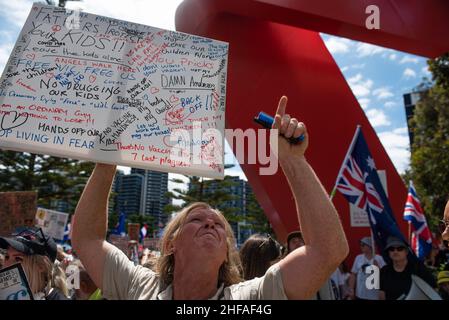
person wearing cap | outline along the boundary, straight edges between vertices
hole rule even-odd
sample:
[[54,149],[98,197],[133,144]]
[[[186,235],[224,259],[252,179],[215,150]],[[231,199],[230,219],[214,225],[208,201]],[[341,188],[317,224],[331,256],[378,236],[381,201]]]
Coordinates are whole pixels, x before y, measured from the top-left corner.
[[374,288],[368,288],[366,285],[366,280],[372,274],[366,268],[373,265],[381,269],[386,263],[380,255],[375,255],[372,245],[372,241],[370,237],[365,237],[360,240],[360,248],[362,253],[356,256],[351,270],[351,274],[349,280],[349,288],[350,292],[349,295],[351,299],[366,300],[378,300],[379,296],[378,290]]
[[449,300],[449,271],[440,271],[438,274],[437,282],[438,288],[438,292],[443,300]]
[[39,300],[68,300],[68,293],[65,274],[55,263],[57,255],[57,246],[53,239],[43,233],[41,229],[28,228],[11,237],[0,237],[0,248],[6,250],[5,260],[3,268],[5,268],[15,264],[20,263],[27,277],[34,299]]
[[[318,300],[340,300],[340,295],[339,286],[341,282],[338,278],[336,280],[338,267],[337,270],[332,273],[330,278],[326,281],[324,283],[313,298],[313,299]],[[287,250],[286,255],[291,254],[295,250],[304,246],[305,246],[305,242],[301,231],[295,230],[288,234],[287,239],[287,246],[286,244]]]
[[412,274],[417,276],[428,283],[432,288],[436,288],[436,282],[430,271],[426,268],[422,262],[417,259],[409,259],[409,248],[403,240],[391,236],[387,239],[387,243],[384,250],[386,250],[391,261],[380,270],[380,283],[379,300],[391,300],[404,299],[409,293],[412,283]]
[[[219,299],[227,300],[234,299],[246,300],[263,299],[310,299],[324,282],[345,258],[349,250],[345,234],[336,210],[305,156],[309,141],[305,125],[285,113],[287,98],[281,97],[272,129],[277,138],[270,141],[278,146],[278,158],[296,203],[297,216],[306,244],[269,268],[263,277],[242,282],[238,269],[239,260],[232,229],[223,214],[206,203],[194,203],[181,210],[166,227],[161,242],[161,255],[158,261],[157,273],[141,266],[136,266],[118,249],[105,241],[107,226],[108,198],[116,169],[113,165],[97,164],[83,192],[76,209],[72,235],[72,245],[92,278],[107,299],[141,300],[160,299],[192,300]],[[304,138],[299,144],[291,144],[287,138],[300,138],[301,134]]]

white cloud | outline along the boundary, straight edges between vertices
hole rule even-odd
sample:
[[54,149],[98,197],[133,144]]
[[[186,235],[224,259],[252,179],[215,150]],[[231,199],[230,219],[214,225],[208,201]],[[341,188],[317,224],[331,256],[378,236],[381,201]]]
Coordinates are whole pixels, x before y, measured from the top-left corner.
[[394,96],[392,92],[390,91],[388,87],[383,87],[376,89],[373,91],[373,95],[378,97],[376,98],[378,99],[386,99]]
[[362,109],[367,109],[370,102],[370,99],[366,98],[360,98],[362,99],[358,99],[359,104],[361,105]]
[[340,69],[342,70],[340,71],[345,72],[351,69],[363,69],[365,66],[364,62],[363,64],[354,64],[349,66],[345,66]]
[[4,73],[3,72],[3,70],[8,60],[13,48],[13,46],[12,44],[8,44],[6,45],[1,45],[0,48],[0,74]]
[[14,1],[2,0],[0,2],[0,18],[7,21],[11,22],[13,25],[21,27],[23,26],[30,11],[32,7],[34,1],[30,0],[18,0]]
[[388,101],[386,102],[385,102],[384,106],[387,108],[391,108],[396,106],[397,104],[397,103],[392,101]]
[[346,53],[349,52],[349,49],[352,45],[351,41],[347,39],[330,36],[329,38],[324,41],[327,48],[330,52],[332,54]]
[[406,68],[404,71],[403,76],[405,79],[409,79],[414,78],[416,77],[416,73],[413,69],[409,68]]
[[384,53],[387,49],[377,46],[366,43],[360,43],[358,44],[357,45],[357,49],[356,49],[358,56],[359,57],[363,57],[372,56],[378,54]]
[[389,59],[393,61],[396,60],[397,56],[396,54],[390,54],[389,57]]
[[365,112],[372,126],[374,127],[389,126],[391,123],[386,115],[382,110],[376,109],[371,109]]
[[357,64],[351,65],[351,68],[354,69],[363,69],[365,66],[364,62],[363,64]]
[[424,66],[421,70],[421,71],[425,76],[430,77],[432,75],[430,71],[429,70],[428,66]]
[[405,55],[400,61],[399,63],[401,64],[408,63],[412,63],[417,64],[419,61],[420,60],[416,57],[412,57],[408,55]]
[[408,130],[405,126],[404,128],[399,128],[389,131],[383,132],[378,134],[379,138],[399,173],[404,173],[407,168],[408,169],[410,158]]
[[362,75],[359,72],[358,74],[352,77],[347,79],[348,83],[350,86],[354,94],[357,98],[364,97],[369,95],[371,91],[371,87],[373,86],[373,80],[369,79],[364,80]]

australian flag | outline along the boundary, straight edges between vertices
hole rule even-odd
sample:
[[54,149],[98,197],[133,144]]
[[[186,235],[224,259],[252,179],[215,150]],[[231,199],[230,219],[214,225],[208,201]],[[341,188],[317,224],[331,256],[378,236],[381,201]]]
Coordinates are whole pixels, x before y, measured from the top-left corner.
[[403,216],[404,220],[409,221],[413,227],[413,237],[411,245],[412,249],[417,256],[420,260],[424,260],[425,258],[430,252],[432,248],[432,238],[430,230],[427,224],[426,218],[422,209],[415,189],[412,180],[410,182],[409,190]]
[[378,175],[375,163],[370,153],[362,131],[358,128],[346,159],[345,159],[338,178],[337,179],[337,188],[345,197],[350,202],[366,212],[369,218],[369,222],[377,245],[386,257],[385,249],[387,238],[391,236],[397,237],[407,243],[406,239],[402,235],[393,214],[387,197]]

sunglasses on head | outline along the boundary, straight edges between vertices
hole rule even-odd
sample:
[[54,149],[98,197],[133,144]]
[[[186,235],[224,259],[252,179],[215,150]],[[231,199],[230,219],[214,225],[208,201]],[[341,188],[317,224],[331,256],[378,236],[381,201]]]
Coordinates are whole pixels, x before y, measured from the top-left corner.
[[17,233],[13,233],[12,236],[21,239],[26,242],[31,243],[37,239],[39,232],[46,246],[48,244],[48,240],[43,232],[42,228],[38,228],[36,229],[27,229]]
[[396,251],[401,252],[405,250],[405,247],[401,246],[397,247],[391,247],[387,250],[391,252]]

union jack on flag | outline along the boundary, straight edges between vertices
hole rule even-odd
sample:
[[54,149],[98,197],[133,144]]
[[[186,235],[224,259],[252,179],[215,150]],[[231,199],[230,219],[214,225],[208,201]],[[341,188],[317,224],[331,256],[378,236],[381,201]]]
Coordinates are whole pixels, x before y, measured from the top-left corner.
[[[340,192],[347,197],[351,198],[350,202],[367,212],[368,207],[380,213],[383,211],[383,205],[379,195],[372,183],[366,181],[368,173],[363,173],[354,158],[350,156],[348,159],[343,171],[337,187]],[[366,161],[372,160],[371,158]]]
[[344,161],[337,179],[336,187],[348,201],[366,212],[369,218],[370,225],[373,232],[374,238],[379,248],[383,251],[388,237],[393,236],[407,242],[401,233],[394,217],[387,197],[378,175],[374,160],[371,155],[361,129],[359,127],[355,134],[347,156]]
[[409,221],[413,227],[413,238],[411,246],[413,250],[419,259],[423,260],[430,253],[432,246],[432,238],[430,230],[427,224],[426,218],[422,209],[415,189],[412,180],[410,182],[409,190],[403,216],[404,220]]

